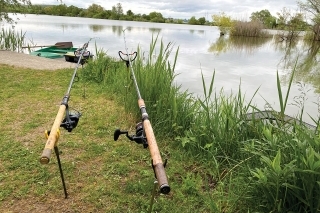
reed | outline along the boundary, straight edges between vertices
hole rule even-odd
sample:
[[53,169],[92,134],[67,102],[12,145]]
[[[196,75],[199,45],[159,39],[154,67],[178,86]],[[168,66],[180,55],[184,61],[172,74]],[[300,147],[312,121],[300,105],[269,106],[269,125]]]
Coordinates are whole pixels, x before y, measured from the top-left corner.
[[230,35],[233,36],[237,36],[256,37],[266,37],[270,36],[267,32],[263,30],[264,28],[263,24],[261,22],[255,21],[246,22],[242,21],[236,21],[233,26],[230,32]]
[[22,29],[20,32],[9,28],[9,29],[2,28],[0,32],[0,49],[4,50],[8,50],[20,52],[22,51],[22,47],[25,46],[25,32],[22,32]]

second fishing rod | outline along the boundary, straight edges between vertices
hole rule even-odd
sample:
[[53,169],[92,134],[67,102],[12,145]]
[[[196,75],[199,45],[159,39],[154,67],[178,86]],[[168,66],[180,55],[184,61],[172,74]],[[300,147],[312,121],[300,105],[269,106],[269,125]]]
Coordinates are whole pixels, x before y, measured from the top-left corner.
[[[149,116],[147,112],[145,103],[141,95],[135,74],[132,64],[132,61],[136,58],[137,54],[136,52],[133,54],[129,54],[126,42],[125,34],[125,30],[123,30],[124,43],[125,47],[126,53],[119,51],[119,55],[121,59],[125,61],[128,69],[130,68],[132,79],[137,93],[138,99],[138,104],[141,114],[142,122],[138,123],[136,127],[136,136],[129,136],[127,131],[116,130],[114,134],[114,140],[118,139],[119,135],[124,134],[131,140],[135,141],[138,143],[142,143],[145,148],[148,147],[151,155],[152,161],[152,165],[157,181],[159,185],[159,189],[160,193],[164,194],[168,194],[170,192],[170,188],[165,170],[165,163],[163,163],[158,146],[156,140],[151,123],[150,124]],[[127,61],[121,57],[121,53],[127,57]],[[130,56],[134,56],[134,59],[131,59]]]

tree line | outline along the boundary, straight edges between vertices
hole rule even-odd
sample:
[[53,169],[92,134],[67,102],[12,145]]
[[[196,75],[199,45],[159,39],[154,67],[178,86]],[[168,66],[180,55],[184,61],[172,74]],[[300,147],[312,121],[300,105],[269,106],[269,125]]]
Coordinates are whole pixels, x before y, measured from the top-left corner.
[[203,25],[208,24],[204,16],[196,20],[195,16],[191,17],[189,20],[181,19],[166,18],[160,13],[155,11],[148,14],[136,14],[131,10],[124,12],[121,3],[112,6],[111,10],[106,10],[101,6],[94,3],[86,9],[80,8],[72,5],[68,6],[64,4],[56,5],[29,5],[25,7],[12,7],[7,11],[14,13],[40,14],[47,15],[63,16],[80,17],[102,19],[119,20],[134,21],[147,22],[166,23],[170,23],[199,25]]
[[[160,13],[155,11],[148,14],[136,14],[131,10],[124,12],[121,3],[112,6],[111,10],[107,10],[97,4],[90,5],[87,9],[79,8],[75,6],[66,6],[65,4],[55,5],[32,5],[30,0],[2,0],[0,10],[0,22],[5,21],[5,22],[14,23],[14,20],[7,13],[11,13],[40,14],[62,16],[82,17],[117,20],[138,21],[146,22],[169,23],[200,25],[207,25],[218,26],[223,28],[228,27],[233,24],[235,20],[232,20],[231,17],[227,16],[223,13],[212,15],[212,20],[211,22],[204,17],[198,18],[198,19],[193,16],[189,19],[180,19],[166,18]],[[297,5],[299,9],[298,12],[293,12],[285,8],[278,12],[277,16],[273,16],[268,10],[263,10],[251,13],[250,21],[257,21],[261,23],[264,28],[285,30],[293,32],[296,31],[311,30],[315,36],[314,40],[320,40],[320,0],[298,0]]]

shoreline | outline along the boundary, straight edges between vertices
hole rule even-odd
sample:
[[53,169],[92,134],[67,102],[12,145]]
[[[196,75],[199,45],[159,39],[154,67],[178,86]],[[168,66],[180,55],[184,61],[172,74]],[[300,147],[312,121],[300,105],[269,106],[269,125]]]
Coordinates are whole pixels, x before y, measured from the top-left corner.
[[63,59],[65,58],[57,59],[51,59],[40,57],[30,55],[23,53],[13,52],[15,51],[0,50],[0,64],[4,64],[13,66],[17,67],[34,69],[39,70],[53,70],[51,71],[62,69],[66,69],[75,68],[75,63],[68,62]]

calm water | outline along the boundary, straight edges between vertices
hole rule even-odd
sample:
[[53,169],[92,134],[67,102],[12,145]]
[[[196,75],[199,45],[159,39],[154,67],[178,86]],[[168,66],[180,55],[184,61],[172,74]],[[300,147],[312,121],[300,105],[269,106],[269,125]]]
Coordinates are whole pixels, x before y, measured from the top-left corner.
[[[288,79],[297,56],[303,59],[315,57],[316,53],[310,56],[310,47],[299,43],[288,49],[284,44],[278,44],[272,39],[241,39],[219,38],[219,30],[215,27],[166,24],[120,21],[65,17],[29,15],[24,16],[20,15],[20,22],[15,26],[17,30],[26,31],[26,37],[39,45],[48,45],[63,41],[72,41],[75,47],[80,47],[91,38],[94,37],[89,46],[89,50],[94,51],[94,41],[99,48],[103,48],[110,55],[116,57],[119,50],[125,51],[122,30],[126,29],[126,42],[129,50],[136,51],[138,44],[143,51],[148,51],[152,36],[158,34],[165,44],[173,41],[175,49],[180,47],[176,70],[179,74],[176,79],[177,84],[181,84],[183,90],[187,90],[197,96],[203,95],[201,72],[204,76],[208,85],[215,70],[215,87],[217,91],[224,89],[224,93],[230,94],[232,91],[237,92],[240,85],[248,100],[249,100],[258,88],[260,89],[254,99],[254,103],[260,108],[264,108],[266,101],[277,110],[279,109],[276,76],[278,70],[280,75],[282,84],[286,90]],[[289,104],[297,100],[293,97],[301,95],[303,91],[307,91],[306,95],[305,111],[314,117],[318,117],[318,101],[319,95],[315,92],[314,85],[306,83],[302,88],[298,82],[307,82],[307,77],[316,70],[301,72],[295,79],[289,99]],[[288,105],[286,115],[296,115],[299,110],[295,105]],[[304,120],[311,123],[309,116],[305,113]]]

